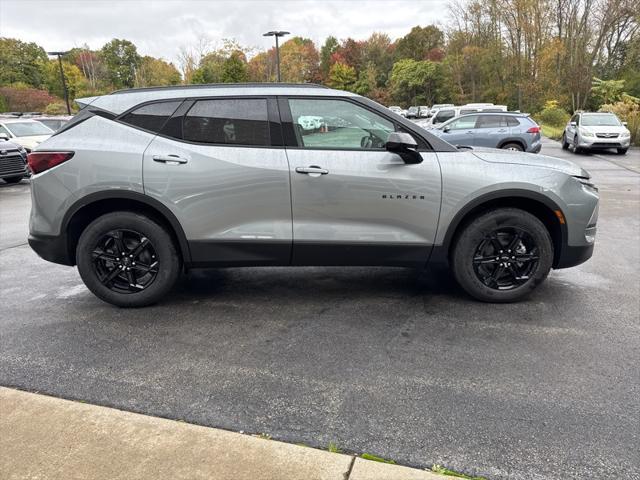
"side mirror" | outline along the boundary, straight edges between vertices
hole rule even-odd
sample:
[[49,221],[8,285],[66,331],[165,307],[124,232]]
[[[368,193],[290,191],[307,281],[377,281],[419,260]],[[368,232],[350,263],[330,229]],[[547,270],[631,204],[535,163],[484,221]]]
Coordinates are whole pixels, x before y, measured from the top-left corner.
[[447,126],[443,128],[443,132],[446,133],[447,133],[451,130],[450,126]]
[[628,122],[624,121],[623,120],[622,124],[625,128],[626,127],[628,126]]
[[571,123],[570,121],[570,126],[575,127],[577,126],[577,123],[572,121]]
[[413,137],[409,133],[401,132],[391,132],[385,145],[386,150],[399,155],[406,164],[418,164],[422,162],[422,157],[416,149],[417,147],[417,143]]
[[0,140],[5,140],[5,141],[9,140],[9,136],[5,133],[0,133]]

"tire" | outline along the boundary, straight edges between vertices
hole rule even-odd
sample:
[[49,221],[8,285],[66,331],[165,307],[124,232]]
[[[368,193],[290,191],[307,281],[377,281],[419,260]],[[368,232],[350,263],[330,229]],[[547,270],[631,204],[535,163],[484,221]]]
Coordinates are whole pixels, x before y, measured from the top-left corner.
[[[76,261],[79,273],[86,286],[101,300],[120,307],[142,307],[158,302],[172,289],[180,273],[181,267],[181,260],[171,235],[164,227],[144,215],[132,212],[120,211],[106,214],[93,221],[81,234],[76,251]],[[118,250],[124,250],[125,256],[118,255]]]
[[583,151],[582,150],[578,145],[578,137],[579,136],[575,135],[573,141],[573,150],[574,154],[579,154]]
[[519,143],[511,142],[512,143],[507,143],[502,146],[501,149],[516,151],[524,151],[524,149]]
[[[519,301],[531,293],[547,276],[552,266],[554,254],[553,244],[550,234],[542,222],[530,213],[514,208],[503,208],[485,212],[468,223],[457,237],[452,251],[451,264],[455,278],[463,289],[476,299],[487,302],[504,303]],[[516,248],[509,248],[513,242]],[[517,233],[520,239],[515,238]]]
[[21,176],[17,176],[13,177],[8,177],[3,179],[6,183],[13,184],[18,183],[25,177]]
[[628,149],[626,148],[619,148],[618,147],[617,152],[620,155],[624,155],[626,154]]
[[569,148],[569,144],[566,140],[566,133],[563,133],[561,142],[563,151],[564,150],[566,150]]

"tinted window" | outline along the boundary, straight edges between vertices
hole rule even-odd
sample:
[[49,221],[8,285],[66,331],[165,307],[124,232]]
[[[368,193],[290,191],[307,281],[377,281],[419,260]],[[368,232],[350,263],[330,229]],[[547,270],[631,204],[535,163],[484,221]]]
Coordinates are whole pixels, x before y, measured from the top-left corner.
[[433,123],[440,123],[450,119],[454,117],[455,115],[455,111],[453,110],[440,110],[436,115]]
[[166,121],[174,112],[182,101],[174,101],[172,102],[162,102],[145,105],[134,110],[124,115],[121,119],[122,122],[147,130],[155,132],[159,132]]
[[183,138],[188,141],[216,144],[228,144],[258,146],[270,146],[270,140],[267,107],[267,99],[216,99],[197,101],[185,116],[183,124]]
[[346,148],[350,149],[373,148],[383,149],[389,134],[395,130],[394,124],[382,117],[366,109],[348,101],[329,99],[291,99],[289,102],[298,144],[303,147],[326,148]]
[[[517,118],[508,116],[506,116],[506,121],[508,126],[511,127],[519,126],[521,124],[520,123]],[[528,120],[532,123],[534,123],[530,121],[532,120]]]

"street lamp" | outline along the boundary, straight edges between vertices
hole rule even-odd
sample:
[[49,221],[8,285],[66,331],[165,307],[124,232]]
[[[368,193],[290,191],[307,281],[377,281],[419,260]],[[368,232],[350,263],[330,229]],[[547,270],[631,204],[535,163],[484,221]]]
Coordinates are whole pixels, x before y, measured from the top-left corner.
[[289,34],[291,32],[283,31],[270,31],[262,35],[264,36],[275,36],[276,53],[277,75],[277,82],[281,82],[280,68],[279,45],[279,38]]
[[48,55],[52,56],[56,56],[58,57],[60,73],[61,77],[64,94],[68,115],[71,115],[71,113],[66,82],[64,75],[61,56],[65,55],[70,52],[61,52],[47,52]]

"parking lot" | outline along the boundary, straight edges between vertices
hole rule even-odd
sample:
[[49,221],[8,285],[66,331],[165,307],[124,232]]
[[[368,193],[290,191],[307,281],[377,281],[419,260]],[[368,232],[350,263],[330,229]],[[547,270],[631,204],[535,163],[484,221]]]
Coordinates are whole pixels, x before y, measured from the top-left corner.
[[392,268],[258,268],[194,271],[182,278],[175,292],[160,305],[138,310],[117,309],[101,302],[85,288],[75,269],[39,260],[26,243],[30,199],[28,182],[0,186],[0,385],[237,431],[268,434],[277,439],[326,448],[331,441],[345,451],[370,453],[408,465],[426,467],[436,464],[494,479],[640,478],[639,438],[640,352],[640,151],[636,148],[623,157],[614,154],[578,155],[561,150],[558,143],[546,140],[541,153],[572,159],[591,172],[602,196],[595,257],[577,268],[552,272],[548,280],[523,304],[493,305],[473,301],[462,292],[445,269],[420,273]]

